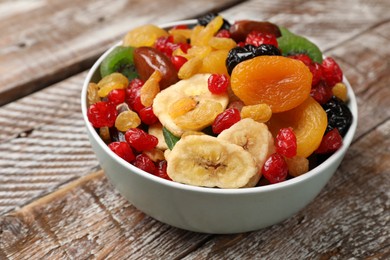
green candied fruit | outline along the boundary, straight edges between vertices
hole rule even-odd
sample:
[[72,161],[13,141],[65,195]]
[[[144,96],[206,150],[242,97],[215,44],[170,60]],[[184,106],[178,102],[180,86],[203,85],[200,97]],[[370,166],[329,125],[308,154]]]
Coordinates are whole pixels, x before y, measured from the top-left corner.
[[279,48],[284,56],[299,54],[303,53],[308,55],[314,62],[321,63],[323,59],[323,55],[321,51],[315,44],[304,37],[297,35],[282,27],[279,28],[281,32],[282,36],[277,39]]
[[134,64],[133,57],[134,48],[132,47],[117,46],[108,54],[102,62],[100,66],[100,73],[102,78],[106,76],[115,72],[118,72],[126,76],[130,80],[136,78],[138,75],[135,68]]

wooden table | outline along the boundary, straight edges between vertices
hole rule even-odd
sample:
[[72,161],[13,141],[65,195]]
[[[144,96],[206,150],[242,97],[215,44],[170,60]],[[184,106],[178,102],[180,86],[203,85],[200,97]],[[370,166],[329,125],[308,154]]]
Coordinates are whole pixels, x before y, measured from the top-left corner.
[[[390,39],[390,2],[386,0],[263,1],[259,0],[245,1],[172,0],[156,1],[119,0],[115,1],[89,0],[50,1],[46,0],[24,1],[3,0],[0,4],[0,121],[0,251],[0,259],[139,259],[240,259],[260,258],[265,259],[390,259],[390,253]],[[124,35],[127,30],[144,23],[161,23],[175,20],[193,18],[210,11],[217,11],[229,19],[246,19],[269,20],[311,38],[328,54],[338,61],[351,83],[358,98],[359,112],[359,126],[351,147],[337,172],[320,194],[311,204],[291,218],[277,225],[254,232],[230,235],[201,234],[184,231],[161,223],[140,212],[119,195],[107,181],[96,160],[86,135],[80,109],[80,92],[86,71],[102,52]]]

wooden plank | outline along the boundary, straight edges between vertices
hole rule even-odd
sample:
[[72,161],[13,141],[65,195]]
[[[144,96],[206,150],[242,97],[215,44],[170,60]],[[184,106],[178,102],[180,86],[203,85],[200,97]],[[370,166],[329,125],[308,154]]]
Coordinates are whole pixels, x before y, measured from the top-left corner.
[[36,201],[14,213],[0,218],[0,256],[15,259],[48,258],[46,257],[58,258],[81,259],[91,258],[98,259],[112,258],[117,259],[130,259],[142,258],[153,259],[157,258],[172,259],[185,255],[194,248],[208,239],[210,235],[200,234],[184,231],[161,223],[145,215],[133,207],[114,190],[101,171],[82,178],[51,194]]
[[146,259],[165,258],[206,259],[215,258],[234,259],[245,258],[298,259],[335,257],[339,259],[351,257],[360,258],[375,257],[379,259],[385,259],[390,256],[390,195],[387,190],[390,185],[390,154],[376,148],[381,145],[390,147],[390,120],[389,120],[352,145],[344,162],[334,177],[314,202],[294,216],[280,224],[255,232],[232,235],[210,235],[187,232],[158,222],[140,212],[122,198],[107,181],[101,171],[84,177],[49,195],[38,200],[17,211],[0,218],[0,255],[11,258],[22,259],[47,257],[50,253],[53,257],[66,256],[71,259],[88,258],[114,258],[118,259],[137,258]]
[[239,1],[236,0],[223,0],[215,1],[199,0],[195,2],[181,0],[159,1],[145,1],[118,0],[113,2],[105,0],[93,1],[80,1],[76,0],[62,1],[37,0],[32,2],[7,0],[0,2],[0,18],[0,29],[1,33],[0,44],[0,76],[0,105],[4,104],[89,68],[99,55],[111,45],[121,39],[125,32],[132,28],[142,24],[167,22],[195,17],[211,10],[221,10]]

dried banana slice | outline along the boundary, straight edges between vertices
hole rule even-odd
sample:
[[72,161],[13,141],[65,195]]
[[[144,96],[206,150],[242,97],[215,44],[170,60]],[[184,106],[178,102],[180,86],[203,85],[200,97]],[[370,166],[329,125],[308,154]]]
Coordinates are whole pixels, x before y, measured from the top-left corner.
[[250,118],[245,118],[234,124],[234,125],[220,133],[217,138],[223,140],[233,143],[242,147],[252,155],[257,165],[258,169],[261,169],[266,159],[275,151],[273,138],[272,135],[265,124],[257,122]]
[[256,185],[260,177],[259,171],[251,154],[241,147],[218,138],[206,135],[191,135],[185,137],[178,141],[172,150],[166,157],[168,162],[167,173],[171,179],[177,182],[198,186],[226,188],[231,188],[252,187]]
[[[188,79],[182,80],[161,91],[155,98],[153,102],[153,111],[163,126],[176,136],[181,136],[186,131],[198,131],[212,124],[216,116],[220,113],[227,107],[229,99],[227,94],[215,95],[210,92],[208,88],[208,79],[211,74],[197,74]],[[179,113],[175,113],[174,111],[179,111]]]

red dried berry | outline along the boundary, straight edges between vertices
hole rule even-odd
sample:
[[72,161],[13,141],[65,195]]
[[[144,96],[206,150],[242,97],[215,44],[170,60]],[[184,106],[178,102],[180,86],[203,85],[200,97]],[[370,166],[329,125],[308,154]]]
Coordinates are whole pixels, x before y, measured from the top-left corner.
[[211,93],[216,94],[221,94],[226,93],[229,83],[229,79],[226,75],[222,74],[212,74],[208,79],[208,88]]
[[138,154],[132,164],[138,168],[144,171],[149,173],[154,174],[156,173],[157,169],[153,161],[145,154]]
[[178,44],[181,50],[185,53],[189,52],[188,51],[189,48],[190,50],[191,46],[191,45],[187,43],[180,43]]
[[140,118],[143,123],[147,125],[151,125],[157,122],[158,120],[158,119],[154,113],[153,110],[154,109],[150,106],[151,107],[145,107],[140,110],[139,113]]
[[183,24],[179,25],[177,25],[172,28],[173,29],[189,29],[189,27],[187,25]]
[[105,126],[110,127],[112,127],[115,123],[116,118],[118,114],[116,107],[113,103],[101,101],[94,104],[89,107],[87,112],[87,116],[91,124],[96,128],[105,127]]
[[283,157],[283,156],[277,153],[274,153],[267,159],[262,168],[262,175],[272,184],[281,182],[285,180],[288,174],[288,166]]
[[125,98],[126,94],[124,89],[115,89],[111,91],[110,91],[107,97],[109,101],[115,104],[116,105],[123,103],[125,100]]
[[155,175],[159,177],[167,180],[171,180],[167,173],[167,161],[165,160],[161,161],[160,160],[157,164],[157,169],[155,173]]
[[302,61],[303,63],[307,66],[311,65],[313,62],[311,58],[306,54],[300,53],[302,54],[298,54],[287,56],[290,58]]
[[341,69],[334,59],[327,57],[322,62],[322,74],[325,81],[327,82],[328,86],[332,87],[336,84],[340,82],[342,82],[343,77],[343,73]]
[[113,152],[126,161],[129,162],[133,161],[135,158],[135,156],[129,144],[125,142],[113,142],[108,145],[108,146]]
[[320,145],[315,152],[319,154],[325,154],[332,153],[336,151],[341,147],[343,142],[342,137],[339,132],[337,128],[334,128],[334,129],[325,134],[322,140]]
[[226,38],[231,38],[231,35],[229,31],[230,30],[224,29],[220,30],[215,36],[215,37]]
[[125,138],[126,140],[130,145],[132,147],[137,151],[143,151],[150,150],[154,148],[155,148],[158,143],[158,141],[157,137],[153,136],[138,128],[130,128],[125,134]]
[[174,51],[178,48],[181,48],[185,54],[190,46],[188,43],[174,43],[174,39],[172,35],[165,37],[160,37],[156,40],[155,44],[155,48],[159,50],[169,57],[171,57],[173,52]]
[[125,101],[129,106],[132,110],[139,112],[144,107],[141,102],[140,95],[140,91],[144,83],[142,80],[138,79],[132,79],[134,80],[130,81],[129,85],[125,90],[126,94]]
[[327,103],[331,98],[332,98],[333,94],[331,87],[329,87],[325,81],[320,81],[320,83],[312,87],[310,94],[318,103],[323,104]]
[[316,86],[321,80],[323,78],[322,73],[322,68],[321,64],[317,63],[314,62],[308,66],[313,76],[312,81],[312,86]]
[[175,56],[175,55],[171,57],[171,60],[173,64],[177,71],[179,71],[182,66],[188,61],[185,57],[181,56]]
[[257,31],[253,31],[247,35],[245,42],[247,44],[253,45],[257,47],[261,45],[262,44],[268,44],[273,45],[276,47],[278,47],[278,43],[275,35],[274,34],[270,34]]
[[275,144],[276,148],[276,152],[288,158],[291,158],[295,156],[297,152],[297,142],[295,134],[292,128],[290,127],[288,128],[281,128],[278,133],[276,137],[276,142]]
[[240,120],[241,118],[239,110],[235,108],[231,108],[227,109],[216,117],[212,125],[212,130],[215,134],[219,134],[220,133],[224,130],[229,128]]

